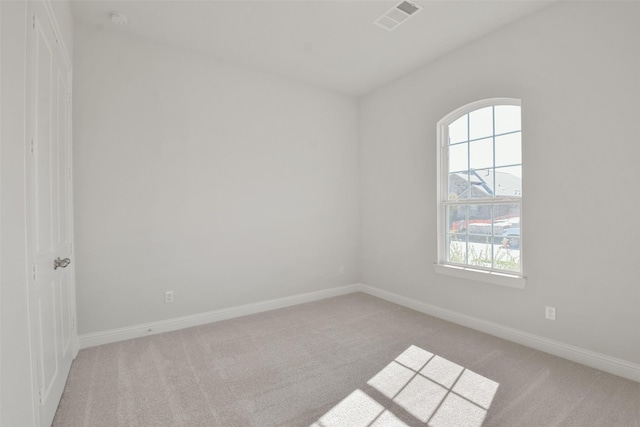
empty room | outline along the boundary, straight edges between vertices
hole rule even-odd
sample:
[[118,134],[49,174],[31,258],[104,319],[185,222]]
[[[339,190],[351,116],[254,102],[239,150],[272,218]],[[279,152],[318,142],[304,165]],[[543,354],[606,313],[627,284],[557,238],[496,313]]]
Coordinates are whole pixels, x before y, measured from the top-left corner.
[[312,426],[317,427],[414,426],[640,426],[640,1],[453,0],[1,0],[0,5],[0,427]]

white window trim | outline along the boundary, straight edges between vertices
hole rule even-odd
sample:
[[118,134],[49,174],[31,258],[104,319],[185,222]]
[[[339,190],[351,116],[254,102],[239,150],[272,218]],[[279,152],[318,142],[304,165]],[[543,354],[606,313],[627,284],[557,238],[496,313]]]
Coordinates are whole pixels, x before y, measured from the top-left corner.
[[[448,151],[445,145],[448,141],[448,126],[456,119],[475,110],[495,105],[514,105],[521,106],[521,100],[512,98],[491,98],[470,103],[457,109],[443,117],[437,124],[437,214],[437,260],[434,264],[436,273],[465,279],[515,288],[524,289],[526,282],[524,260],[524,243],[521,233],[520,240],[520,255],[521,273],[506,272],[451,263],[446,260],[446,238],[444,233],[446,218],[446,205],[442,195],[448,194],[448,180],[443,179],[443,171],[448,170]],[[491,201],[493,203],[512,200],[496,198]],[[520,216],[522,224],[522,201],[521,205]],[[446,157],[443,153],[447,153]]]

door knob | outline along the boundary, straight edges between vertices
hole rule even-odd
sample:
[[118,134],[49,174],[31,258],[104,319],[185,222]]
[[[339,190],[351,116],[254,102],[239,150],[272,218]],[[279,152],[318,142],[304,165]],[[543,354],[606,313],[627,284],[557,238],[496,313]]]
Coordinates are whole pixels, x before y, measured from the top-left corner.
[[55,261],[54,259],[54,270],[56,270],[58,268],[65,268],[70,264],[71,260],[68,258],[62,259],[58,257]]

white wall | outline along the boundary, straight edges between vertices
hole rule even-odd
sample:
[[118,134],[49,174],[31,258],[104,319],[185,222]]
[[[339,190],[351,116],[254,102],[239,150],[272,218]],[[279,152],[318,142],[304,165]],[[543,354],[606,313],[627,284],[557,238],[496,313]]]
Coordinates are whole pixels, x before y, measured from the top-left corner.
[[[357,100],[348,97],[115,32],[93,28],[76,28],[74,74],[74,143],[77,294],[80,334],[95,332],[198,313],[353,283],[358,280],[358,163]],[[175,304],[164,305],[163,296],[166,290],[175,291]],[[338,275],[339,266],[345,266],[345,275]]]
[[[640,4],[627,2],[562,2],[468,45],[361,99],[362,282],[437,306],[636,363],[640,362],[640,296],[639,275],[640,234],[638,230],[640,134]],[[494,97],[513,97],[522,99],[524,180],[523,229],[527,283],[524,291],[436,275],[432,265],[436,260],[436,122],[446,114],[472,101]],[[557,306],[557,321],[544,320],[544,305]]]
[[[0,83],[2,122],[0,129],[0,214],[1,218],[0,263],[2,267],[0,271],[2,299],[0,309],[1,344],[0,365],[1,377],[0,426],[31,426],[36,421],[34,393],[32,386],[32,365],[30,355],[29,330],[29,307],[27,277],[25,203],[25,158],[26,150],[25,127],[25,87],[26,83],[25,60],[27,53],[26,37],[28,26],[27,1],[0,1],[1,55]],[[69,21],[57,20],[64,41],[72,39],[72,29]],[[62,14],[70,15],[69,5],[67,1],[56,0],[55,15]]]
[[2,296],[0,312],[1,318],[0,322],[2,342],[1,367],[2,406],[0,425],[30,425],[34,422],[30,351],[26,246],[24,159],[25,153],[24,125],[25,115],[24,92],[26,83],[25,79],[26,31],[27,15],[26,2],[0,2],[0,14],[2,35],[0,84],[2,117],[0,165],[1,241],[1,280]]

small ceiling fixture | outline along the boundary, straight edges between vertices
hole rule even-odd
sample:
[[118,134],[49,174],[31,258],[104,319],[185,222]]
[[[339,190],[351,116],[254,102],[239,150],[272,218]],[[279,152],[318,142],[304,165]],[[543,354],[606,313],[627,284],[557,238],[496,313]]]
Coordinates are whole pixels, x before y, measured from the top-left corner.
[[402,2],[388,10],[387,12],[374,21],[374,24],[389,31],[394,29],[409,18],[422,9],[422,7],[408,1],[402,1]]
[[109,13],[110,20],[114,23],[114,24],[119,26],[123,26],[127,25],[128,21],[127,17],[124,13],[116,11],[113,11]]

